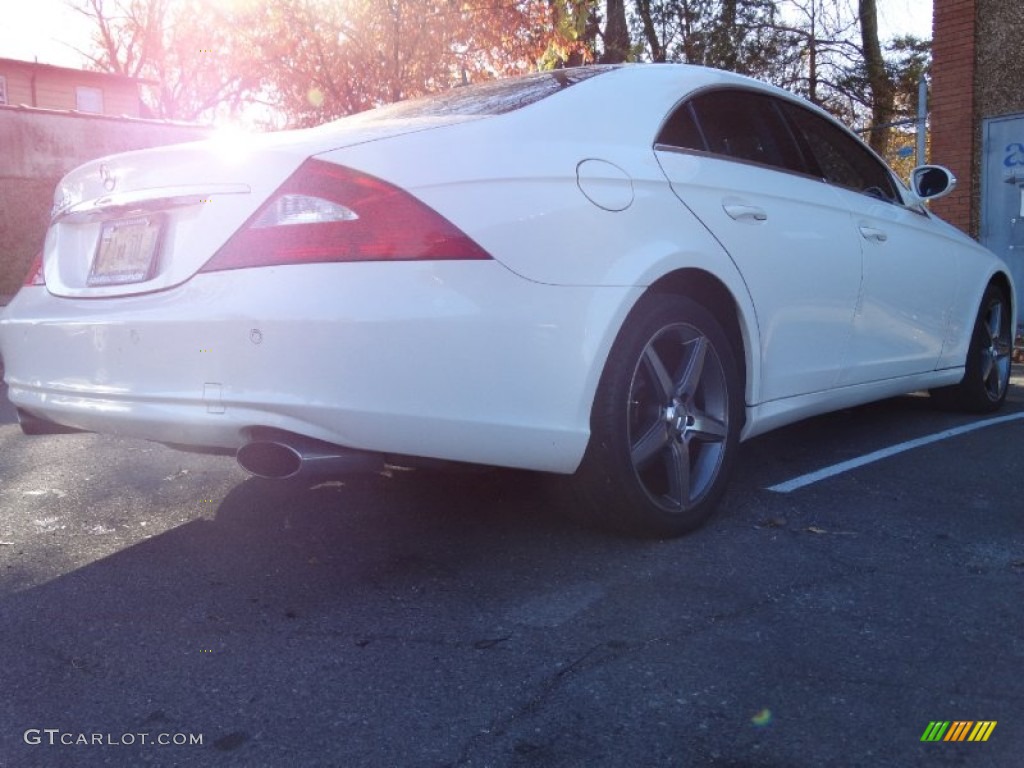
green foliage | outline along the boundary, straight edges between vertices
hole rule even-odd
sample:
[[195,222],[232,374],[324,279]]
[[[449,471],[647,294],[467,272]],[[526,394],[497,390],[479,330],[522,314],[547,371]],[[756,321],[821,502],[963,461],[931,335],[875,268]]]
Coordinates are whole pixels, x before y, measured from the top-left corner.
[[895,39],[887,46],[887,71],[897,90],[896,113],[905,117],[912,117],[916,115],[918,98],[918,83],[931,72],[931,42],[912,36],[903,36]]
[[596,40],[598,36],[600,15],[599,0],[553,0],[550,4],[550,13],[552,33],[545,50],[537,62],[539,69],[549,69],[567,66],[575,66],[594,62],[596,58]]

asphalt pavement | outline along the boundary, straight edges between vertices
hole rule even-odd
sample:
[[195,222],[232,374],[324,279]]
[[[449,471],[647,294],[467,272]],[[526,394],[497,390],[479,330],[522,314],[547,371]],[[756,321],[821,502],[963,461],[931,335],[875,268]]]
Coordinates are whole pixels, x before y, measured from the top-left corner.
[[[639,541],[602,535],[571,523],[559,485],[525,472],[446,474],[400,469],[327,481],[276,483],[249,478],[228,458],[183,454],[157,445],[97,435],[22,437],[5,397],[0,399],[0,766],[331,766],[466,767],[715,766],[725,768],[1019,766],[1024,736],[1024,524],[1024,418],[1008,421],[909,450],[786,494],[766,490],[792,477],[896,444],[978,421],[974,417],[933,411],[926,397],[905,397],[791,426],[744,444],[734,482],[716,519],[692,536],[672,541]],[[921,741],[935,722],[996,722],[985,742]],[[1024,412],[1024,379],[1018,369],[1005,415]]]

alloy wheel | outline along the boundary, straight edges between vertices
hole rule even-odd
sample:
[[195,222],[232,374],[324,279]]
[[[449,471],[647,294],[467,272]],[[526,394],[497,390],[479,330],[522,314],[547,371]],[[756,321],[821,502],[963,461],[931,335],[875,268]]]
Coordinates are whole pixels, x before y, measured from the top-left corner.
[[982,351],[981,373],[987,395],[993,401],[1000,400],[1008,385],[1011,368],[1012,341],[1010,335],[1008,312],[1005,304],[1001,298],[995,298],[989,304],[983,320],[989,343]]
[[629,389],[627,436],[633,470],[647,496],[666,512],[684,512],[699,504],[711,488],[721,469],[729,430],[729,402],[727,381],[721,360],[713,344],[698,329],[686,324],[675,324],[659,330],[645,346],[635,369]]

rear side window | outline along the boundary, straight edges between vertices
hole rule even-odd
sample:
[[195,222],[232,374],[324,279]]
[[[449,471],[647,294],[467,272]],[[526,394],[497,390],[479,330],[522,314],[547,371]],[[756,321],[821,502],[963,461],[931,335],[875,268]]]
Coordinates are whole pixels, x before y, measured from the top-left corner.
[[692,150],[708,151],[707,145],[697,124],[691,104],[687,102],[673,112],[663,126],[656,143],[662,145]]
[[771,97],[742,90],[726,89],[701,94],[679,106],[667,119],[657,139],[658,144],[708,152],[736,159],[807,174],[808,170],[794,137]]
[[818,175],[831,183],[892,202],[902,202],[887,168],[862,144],[826,119],[794,104],[784,103],[782,108],[801,135],[813,160],[818,166]]
[[511,78],[489,81],[478,84],[457,87],[435,95],[388,105],[359,115],[364,119],[382,120],[446,116],[479,116],[503,114],[529,105],[597,75],[616,69],[620,65],[598,65],[586,67],[552,70]]

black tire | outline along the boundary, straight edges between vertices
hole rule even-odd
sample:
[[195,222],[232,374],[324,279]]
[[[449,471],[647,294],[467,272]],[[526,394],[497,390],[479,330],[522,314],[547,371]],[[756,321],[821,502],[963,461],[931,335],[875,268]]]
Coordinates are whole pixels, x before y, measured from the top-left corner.
[[653,294],[644,297],[629,315],[612,348],[599,384],[591,415],[591,438],[584,458],[573,480],[581,503],[579,511],[587,520],[617,531],[640,536],[675,537],[696,529],[712,515],[725,489],[736,450],[743,417],[742,388],[734,352],[723,329],[711,313],[687,297]]
[[1010,317],[1010,305],[1002,290],[994,285],[989,285],[985,292],[979,309],[965,363],[965,375],[959,384],[932,390],[931,395],[939,407],[978,413],[986,413],[998,410],[1002,405],[1007,395],[1010,375],[1013,338]]

